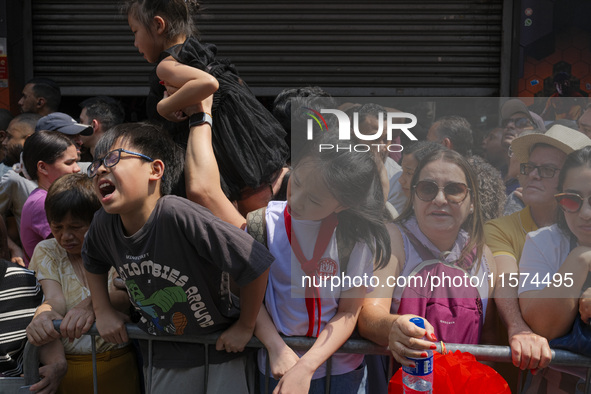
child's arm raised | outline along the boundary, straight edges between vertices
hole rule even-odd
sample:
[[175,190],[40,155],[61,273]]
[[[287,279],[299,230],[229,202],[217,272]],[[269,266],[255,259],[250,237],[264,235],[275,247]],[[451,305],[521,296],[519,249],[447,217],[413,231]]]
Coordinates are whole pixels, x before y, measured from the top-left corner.
[[[239,213],[223,192],[221,188],[219,170],[212,146],[212,128],[207,122],[203,124],[191,127],[187,147],[185,159],[185,171],[186,191],[188,199],[206,207],[216,216],[227,222],[240,228],[247,220]],[[196,106],[184,109],[188,115],[200,112],[211,112],[212,98],[211,96]]]
[[158,113],[164,117],[170,120],[170,114],[201,102],[213,94],[219,87],[218,81],[211,75],[201,70],[178,62],[171,57],[167,57],[159,63],[156,70],[158,77],[168,85],[178,88],[176,92],[168,97],[162,99],[157,106]]
[[216,344],[216,350],[220,351],[225,349],[228,352],[239,352],[243,351],[245,346],[252,337],[265,292],[268,278],[269,268],[251,282],[241,287],[240,292],[241,296],[240,303],[240,317],[234,324],[220,335]]
[[128,338],[125,326],[125,323],[130,321],[129,317],[113,308],[109,296],[107,285],[107,273],[103,274],[94,274],[88,271],[86,273],[88,285],[91,295],[93,307],[96,318],[96,325],[100,335],[106,341],[119,344],[127,342]]
[[319,335],[314,344],[300,359],[292,368],[288,370],[278,384],[274,393],[295,393],[308,392],[311,380],[315,371],[347,341],[353,332],[357,321],[365,293],[366,287],[357,287],[343,293],[343,297],[339,301],[338,311],[326,325]]
[[254,334],[264,345],[268,352],[269,356],[270,368],[273,378],[278,380],[282,378],[285,373],[298,362],[299,357],[283,340],[279,334],[264,305],[261,305],[260,311],[256,323]]

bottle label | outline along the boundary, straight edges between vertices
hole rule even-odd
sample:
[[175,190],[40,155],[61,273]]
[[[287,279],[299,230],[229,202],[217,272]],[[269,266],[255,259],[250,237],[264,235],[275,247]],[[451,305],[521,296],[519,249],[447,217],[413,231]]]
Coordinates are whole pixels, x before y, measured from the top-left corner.
[[407,358],[415,363],[415,368],[404,366],[402,366],[402,370],[407,373],[414,376],[425,376],[431,374],[433,371],[433,356],[423,358],[413,358],[409,357]]

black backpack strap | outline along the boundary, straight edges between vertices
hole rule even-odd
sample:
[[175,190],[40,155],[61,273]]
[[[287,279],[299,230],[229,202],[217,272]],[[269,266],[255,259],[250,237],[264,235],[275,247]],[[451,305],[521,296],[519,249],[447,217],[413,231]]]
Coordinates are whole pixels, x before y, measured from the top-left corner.
[[262,244],[267,247],[266,215],[266,207],[262,207],[254,211],[249,212],[246,217],[247,231],[254,239]]

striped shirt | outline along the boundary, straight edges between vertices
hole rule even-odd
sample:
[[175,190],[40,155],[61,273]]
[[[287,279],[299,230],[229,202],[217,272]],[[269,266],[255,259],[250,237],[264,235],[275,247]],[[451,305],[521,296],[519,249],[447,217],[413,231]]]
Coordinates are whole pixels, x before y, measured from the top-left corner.
[[36,309],[42,300],[42,291],[33,271],[24,268],[16,264],[0,259],[0,376],[18,376],[22,373],[23,351],[26,341],[26,328],[33,317]]

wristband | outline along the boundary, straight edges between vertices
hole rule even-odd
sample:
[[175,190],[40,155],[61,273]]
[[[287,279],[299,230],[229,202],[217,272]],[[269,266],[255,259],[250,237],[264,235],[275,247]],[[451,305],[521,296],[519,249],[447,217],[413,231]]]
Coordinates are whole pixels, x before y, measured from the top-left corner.
[[189,126],[190,128],[207,123],[212,127],[213,121],[213,120],[210,114],[203,112],[199,112],[201,113],[196,113],[190,116],[189,121]]

